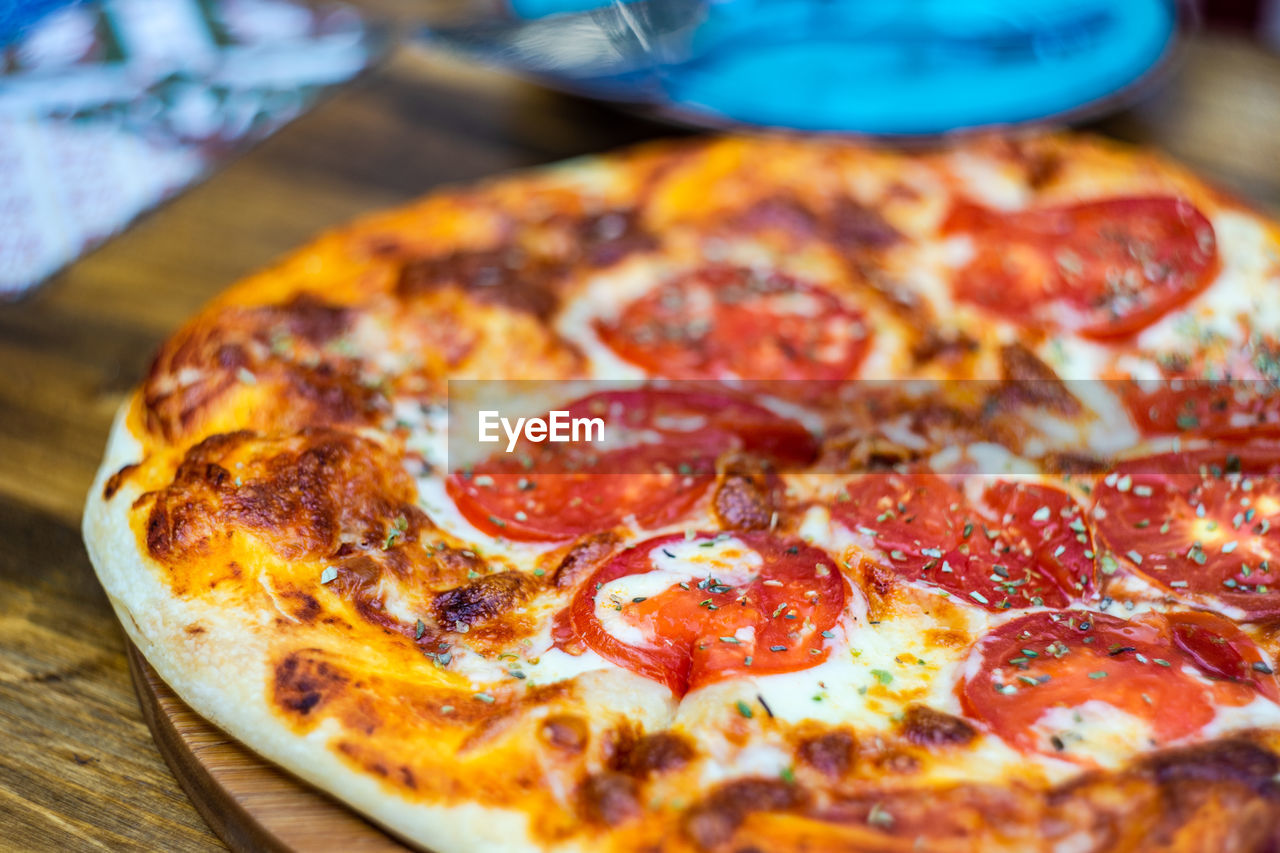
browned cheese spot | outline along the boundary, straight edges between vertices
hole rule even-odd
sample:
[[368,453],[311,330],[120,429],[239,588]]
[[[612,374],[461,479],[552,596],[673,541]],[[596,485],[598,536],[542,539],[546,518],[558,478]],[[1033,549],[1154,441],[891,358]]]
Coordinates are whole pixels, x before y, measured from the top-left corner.
[[578,716],[570,714],[555,714],[546,718],[539,727],[539,737],[546,744],[568,754],[577,754],[582,752],[588,744],[590,737],[589,728],[585,720]]
[[594,571],[620,544],[621,539],[616,533],[610,531],[591,534],[581,539],[572,546],[553,573],[553,581],[556,587],[562,589],[572,588]]
[[733,462],[726,469],[716,489],[713,501],[714,510],[725,528],[729,529],[752,530],[763,530],[769,528],[779,501],[780,480],[777,476],[745,462]]
[[1000,394],[1000,401],[1003,407],[1036,406],[1060,415],[1075,415],[1081,411],[1081,405],[1054,371],[1021,342],[1003,346],[1000,351],[1000,361],[1002,377],[1005,381]]
[[638,816],[642,810],[639,800],[639,784],[634,778],[618,772],[606,770],[586,777],[578,788],[577,796],[579,811],[585,821],[593,824],[612,827]]
[[534,590],[535,582],[529,577],[518,572],[508,571],[477,578],[457,588],[438,593],[432,605],[432,610],[438,624],[446,630],[452,630],[461,625],[469,627],[485,623],[507,612],[528,598]]
[[163,345],[154,360],[143,388],[143,414],[148,429],[172,442],[197,430],[223,397],[246,380],[270,390],[253,413],[253,425],[274,428],[366,423],[381,411],[382,400],[374,390],[363,385],[355,362],[327,345],[349,328],[355,315],[349,308],[327,305],[311,294],[298,294],[283,304],[257,307],[230,307],[196,319]]
[[921,705],[912,705],[906,711],[900,724],[906,739],[915,744],[929,747],[962,744],[970,742],[977,734],[976,729],[964,719]]
[[790,811],[802,807],[809,799],[807,793],[797,785],[780,780],[754,778],[734,781],[719,786],[700,802],[689,809],[684,816],[684,831],[695,843],[704,848],[713,848],[729,840],[747,816],[753,812]]
[[348,686],[348,676],[327,662],[316,658],[313,650],[303,650],[288,654],[274,669],[273,698],[278,706],[301,717],[306,718],[340,695]]
[[128,476],[139,467],[139,463],[133,463],[124,466],[110,476],[104,485],[103,492],[103,500],[110,500],[119,490]]
[[375,443],[349,434],[319,428],[281,439],[260,439],[247,431],[213,436],[189,449],[169,486],[152,493],[146,537],[149,552],[155,559],[172,566],[209,553],[216,541],[225,541],[238,531],[253,531],[280,557],[295,559],[335,555],[343,545],[380,552],[386,543],[386,527],[402,515],[408,524],[400,540],[414,539],[417,529],[429,522],[413,504],[413,484],[394,459]]
[[694,758],[696,751],[693,745],[686,737],[674,732],[657,732],[621,742],[610,759],[610,767],[638,778],[644,778],[654,773],[665,772],[681,768]]
[[799,756],[802,761],[828,777],[838,778],[846,774],[853,765],[856,749],[856,740],[850,732],[838,730],[807,738],[800,743],[797,750]]

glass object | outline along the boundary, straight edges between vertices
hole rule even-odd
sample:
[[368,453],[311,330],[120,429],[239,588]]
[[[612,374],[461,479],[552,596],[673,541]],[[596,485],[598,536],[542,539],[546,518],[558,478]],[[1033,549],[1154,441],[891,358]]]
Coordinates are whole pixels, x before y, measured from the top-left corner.
[[1187,14],[1174,0],[901,0],[894,2],[857,2],[850,0],[635,0],[593,4],[590,0],[511,0],[511,16],[457,27],[428,29],[426,38],[475,58],[541,77],[548,84],[591,96],[647,105],[670,117],[693,124],[735,123],[886,135],[930,135],[958,129],[1030,122],[1104,108],[1167,62]]

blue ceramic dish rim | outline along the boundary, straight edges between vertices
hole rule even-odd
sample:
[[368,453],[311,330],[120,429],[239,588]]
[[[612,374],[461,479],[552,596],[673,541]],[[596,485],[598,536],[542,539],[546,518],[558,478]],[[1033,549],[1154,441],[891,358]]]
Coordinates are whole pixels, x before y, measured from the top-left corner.
[[1011,122],[979,124],[930,133],[882,133],[842,129],[804,129],[746,122],[684,104],[652,102],[647,100],[609,98],[598,90],[561,77],[540,73],[523,71],[500,63],[488,62],[466,51],[457,49],[435,37],[430,28],[421,28],[413,39],[418,43],[532,81],[545,88],[611,106],[619,110],[685,129],[792,136],[819,136],[844,138],[899,147],[930,147],[950,139],[1082,124],[1132,105],[1159,88],[1176,71],[1185,55],[1187,38],[1200,30],[1201,18],[1194,0],[1169,0],[1175,19],[1171,34],[1161,53],[1148,68],[1118,89],[1069,108],[1029,119]]

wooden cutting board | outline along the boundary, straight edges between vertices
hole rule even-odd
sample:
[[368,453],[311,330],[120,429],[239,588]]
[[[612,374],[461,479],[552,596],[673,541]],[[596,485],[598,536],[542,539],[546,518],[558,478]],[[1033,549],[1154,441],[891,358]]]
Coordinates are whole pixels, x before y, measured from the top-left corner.
[[408,848],[333,799],[270,764],[192,711],[164,682],[132,643],[128,645],[128,660],[142,714],[166,763],[205,821],[233,852],[336,851],[359,853],[407,853]]

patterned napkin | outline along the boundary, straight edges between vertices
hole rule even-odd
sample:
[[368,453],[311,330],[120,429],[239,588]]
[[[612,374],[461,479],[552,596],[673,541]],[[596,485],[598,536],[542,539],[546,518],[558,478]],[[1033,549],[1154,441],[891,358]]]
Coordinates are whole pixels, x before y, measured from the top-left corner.
[[[0,297],[15,297],[123,227],[138,215],[206,173],[239,148],[265,137],[307,108],[324,89],[358,74],[382,45],[380,36],[346,6],[311,7],[289,0],[104,0],[63,7],[43,17],[7,45],[0,30]],[[8,22],[0,0],[0,27]]]

